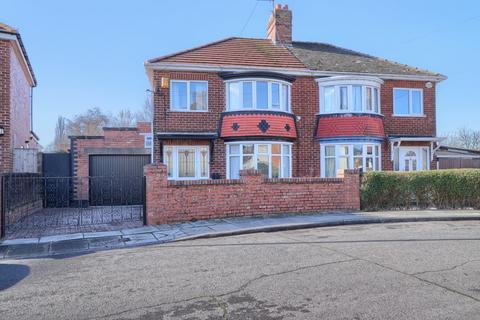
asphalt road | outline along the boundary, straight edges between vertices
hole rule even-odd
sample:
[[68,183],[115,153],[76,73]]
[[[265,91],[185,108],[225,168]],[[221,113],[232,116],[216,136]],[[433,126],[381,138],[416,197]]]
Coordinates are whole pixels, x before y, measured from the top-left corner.
[[438,222],[349,226],[246,235],[100,252],[78,256],[25,260],[4,260],[0,262],[0,319],[289,319],[480,319],[480,222]]

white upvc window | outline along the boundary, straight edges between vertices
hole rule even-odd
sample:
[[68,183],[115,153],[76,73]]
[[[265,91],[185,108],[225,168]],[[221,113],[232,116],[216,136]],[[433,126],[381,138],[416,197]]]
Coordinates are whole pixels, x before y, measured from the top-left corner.
[[424,116],[423,99],[423,89],[401,88],[393,88],[393,102],[394,116]]
[[291,112],[291,84],[284,81],[254,78],[254,79],[231,80],[226,82],[226,109],[230,111],[239,110],[269,110],[276,111]]
[[149,149],[151,149],[153,145],[153,137],[151,133],[148,133],[144,134],[144,148]]
[[362,169],[366,172],[373,171],[381,171],[381,143],[367,143],[359,142],[357,143],[321,143],[321,177],[337,177],[337,170],[356,169]]
[[320,114],[337,113],[373,113],[380,114],[380,92],[377,87],[358,85],[334,85],[330,86],[320,86]]
[[227,178],[234,179],[239,179],[239,170],[248,169],[256,169],[269,178],[289,178],[292,174],[292,143],[262,142],[233,142],[227,144]]
[[203,112],[208,110],[208,81],[194,81],[172,80],[170,84],[170,108],[172,111]]
[[209,146],[165,146],[163,152],[164,165],[165,163],[167,165],[168,179],[177,180],[184,180],[207,179],[209,178]]
[[319,86],[319,104],[319,114],[340,113],[372,113],[381,114],[380,97],[380,88],[383,83],[381,79],[373,77],[357,76],[333,76],[335,77],[320,78],[316,80]]

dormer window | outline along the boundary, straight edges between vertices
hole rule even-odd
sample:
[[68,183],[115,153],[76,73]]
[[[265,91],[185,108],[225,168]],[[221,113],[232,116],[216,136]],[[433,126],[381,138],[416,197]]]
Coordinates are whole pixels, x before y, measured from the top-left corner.
[[380,113],[380,86],[383,82],[382,80],[370,77],[354,77],[338,76],[318,79],[320,96],[320,106],[319,108],[320,114],[339,113]]
[[289,83],[277,80],[261,79],[242,79],[240,80],[232,80],[226,82],[226,97],[227,110],[231,111],[238,110],[266,110],[290,112],[291,108],[290,98],[291,86]]

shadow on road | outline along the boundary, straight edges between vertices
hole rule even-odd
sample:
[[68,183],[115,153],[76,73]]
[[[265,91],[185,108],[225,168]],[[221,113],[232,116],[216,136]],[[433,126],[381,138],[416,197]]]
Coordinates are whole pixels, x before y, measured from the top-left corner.
[[0,264],[0,291],[7,289],[13,286],[25,278],[30,274],[30,267],[25,265],[15,264]]

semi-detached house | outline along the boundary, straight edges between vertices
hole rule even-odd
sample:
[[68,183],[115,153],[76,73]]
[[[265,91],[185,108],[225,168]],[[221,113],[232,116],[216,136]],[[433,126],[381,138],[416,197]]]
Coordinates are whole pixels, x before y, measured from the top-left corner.
[[238,178],[240,169],[254,168],[271,178],[318,176],[335,177],[338,170],[360,168],[366,171],[393,170],[397,171],[430,170],[436,167],[434,153],[439,139],[436,135],[436,107],[435,94],[437,83],[447,78],[443,75],[324,43],[292,41],[292,12],[285,6],[277,5],[268,22],[266,40],[234,37],[146,61],[145,66],[152,87],[154,106],[154,159],[167,165],[169,178],[174,180],[197,179]]

